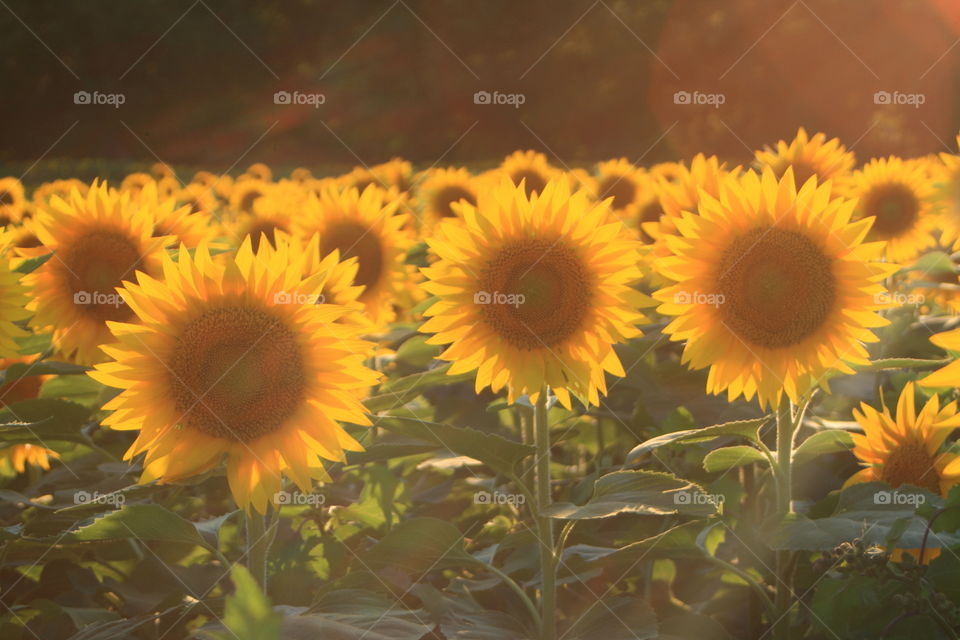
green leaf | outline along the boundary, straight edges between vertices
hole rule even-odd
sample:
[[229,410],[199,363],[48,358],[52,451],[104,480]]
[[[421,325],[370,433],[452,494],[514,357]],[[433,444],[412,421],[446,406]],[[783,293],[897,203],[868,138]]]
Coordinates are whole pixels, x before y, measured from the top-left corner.
[[67,441],[87,443],[88,439],[80,430],[91,418],[91,410],[81,405],[63,400],[47,398],[39,398],[17,402],[0,411],[0,440],[7,442],[26,442]]
[[23,274],[29,274],[41,266],[54,255],[52,252],[47,254],[30,258],[21,263],[14,271]]
[[800,444],[794,452],[794,462],[802,465],[820,455],[851,450],[854,446],[851,434],[843,430],[824,430],[816,433],[809,437]]
[[398,458],[432,452],[439,448],[439,445],[426,443],[416,440],[405,439],[399,442],[384,442],[378,441],[359,452],[347,452],[347,465],[357,465],[390,460]]
[[634,462],[653,449],[672,443],[681,443],[688,444],[709,441],[724,436],[739,436],[755,442],[758,441],[758,430],[769,421],[769,417],[737,421],[696,429],[691,429],[665,434],[648,440],[642,443],[629,452],[626,460],[627,464]]
[[604,599],[603,606],[591,606],[585,613],[574,618],[575,622],[561,636],[573,640],[645,640],[659,638],[657,618],[652,608],[644,601],[634,597],[617,596]]
[[426,341],[429,337],[421,334],[412,337],[403,342],[397,350],[396,355],[396,360],[414,367],[424,367],[430,365],[439,354],[441,350],[439,346],[427,344]]
[[73,375],[82,374],[92,369],[89,367],[68,363],[49,361],[38,361],[33,363],[15,363],[0,372],[0,385],[11,383],[25,377],[44,375]]
[[117,510],[98,518],[91,523],[66,536],[63,540],[80,542],[125,539],[137,539],[143,541],[159,541],[178,542],[204,546],[208,545],[194,524],[162,506],[155,504],[126,505]]
[[416,419],[393,416],[373,416],[374,425],[396,433],[440,446],[458,455],[467,456],[483,462],[495,470],[508,475],[512,475],[517,462],[535,453],[534,447],[527,445],[496,435],[469,428],[423,421]]
[[244,566],[236,563],[230,573],[235,588],[234,593],[226,598],[223,622],[229,631],[217,633],[217,637],[227,640],[280,640],[281,616],[273,611],[269,600],[255,580]]
[[682,558],[703,558],[705,551],[698,544],[698,537],[705,525],[703,521],[698,520],[684,523],[651,537],[617,548],[591,547],[587,545],[573,545],[567,549],[570,553],[582,555],[587,560],[604,566],[623,567],[631,567],[643,560],[651,561],[663,558],[675,559]]
[[402,406],[430,388],[445,386],[464,381],[473,379],[475,372],[470,372],[454,375],[446,375],[451,365],[447,364],[440,367],[394,380],[381,387],[380,392],[365,399],[364,404],[371,413],[390,410]]
[[399,568],[413,574],[421,574],[433,569],[438,569],[450,566],[460,566],[477,564],[476,560],[465,551],[463,544],[463,536],[457,528],[448,522],[434,518],[423,517],[407,520],[399,524],[378,542],[365,556],[364,563],[374,569],[389,567]]
[[754,447],[747,445],[738,445],[713,450],[704,457],[703,468],[709,472],[718,472],[758,462],[767,463],[768,459],[763,453]]
[[708,500],[702,488],[690,482],[666,473],[643,471],[617,471],[601,477],[595,482],[592,497],[582,506],[566,503],[556,503],[543,510],[543,514],[551,518],[573,520],[606,518],[623,513],[646,515],[670,515],[678,513],[702,516],[707,516],[717,512],[716,506]]

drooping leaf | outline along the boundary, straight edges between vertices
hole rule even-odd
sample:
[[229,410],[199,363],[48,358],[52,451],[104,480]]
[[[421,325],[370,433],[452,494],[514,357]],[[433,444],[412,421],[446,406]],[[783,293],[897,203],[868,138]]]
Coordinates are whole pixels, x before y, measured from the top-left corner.
[[117,510],[96,519],[92,522],[67,535],[63,540],[80,542],[125,539],[137,539],[143,541],[160,541],[179,542],[205,546],[207,543],[194,524],[160,505],[154,504],[126,505]]
[[695,443],[708,441],[724,436],[738,436],[753,441],[758,441],[758,429],[768,422],[769,417],[737,421],[696,429],[689,429],[666,434],[650,439],[642,443],[629,452],[627,459],[628,464],[636,461],[645,454],[659,447],[673,443]]
[[365,399],[364,404],[371,413],[393,409],[402,406],[419,395],[424,391],[434,387],[444,386],[472,379],[475,375],[474,371],[455,375],[446,375],[451,365],[447,364],[421,373],[403,377],[392,381],[386,384],[375,394]]
[[767,457],[760,451],[754,447],[747,445],[737,445],[713,450],[704,457],[703,468],[709,472],[718,472],[758,462],[763,463],[768,462]]

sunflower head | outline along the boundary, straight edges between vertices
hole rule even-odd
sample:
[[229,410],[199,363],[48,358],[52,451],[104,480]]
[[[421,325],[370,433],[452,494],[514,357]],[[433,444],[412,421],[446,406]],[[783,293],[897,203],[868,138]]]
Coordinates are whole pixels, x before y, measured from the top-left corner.
[[255,205],[258,200],[267,195],[269,188],[269,183],[260,179],[252,178],[246,178],[241,180],[237,180],[230,189],[229,202],[230,207],[230,212],[235,218],[245,214],[249,215],[255,213]]
[[293,230],[295,217],[304,207],[308,192],[298,183],[288,180],[284,180],[278,183],[263,183],[262,195],[254,201],[252,211],[240,214],[225,225],[228,237],[238,245],[248,236],[251,240],[256,251],[263,237],[270,243],[274,243],[276,233],[289,233]]
[[337,321],[353,311],[335,304],[318,303],[328,275],[326,271],[307,276],[308,256],[279,236],[276,247],[263,243],[255,254],[248,239],[230,261],[214,261],[203,243],[192,256],[182,244],[176,261],[164,253],[162,282],[140,272],[137,284],[125,283],[125,293],[139,323],[110,323],[118,343],[105,348],[112,360],[98,366],[90,375],[103,383],[123,390],[103,408],[114,411],[103,423],[114,428],[140,430],[126,458],[145,453],[143,481],[173,482],[207,471],[226,456],[228,481],[238,505],[265,513],[269,498],[281,488],[281,475],[288,475],[303,491],[309,491],[313,480],[327,479],[321,460],[344,460],[344,451],[363,448],[337,421],[369,425],[357,393],[375,383],[379,376],[362,364],[370,344],[359,339],[356,325]]
[[54,256],[23,279],[33,294],[28,308],[36,313],[29,324],[39,331],[52,330],[54,345],[62,356],[82,364],[91,364],[103,359],[99,345],[113,340],[105,321],[126,321],[133,317],[133,312],[116,289],[126,280],[132,280],[136,271],[157,274],[160,264],[160,255],[172,239],[167,236],[153,236],[157,200],[134,201],[130,193],[111,191],[105,183],[94,182],[85,196],[75,189],[68,201],[53,195],[48,207],[39,210],[34,220],[34,229],[46,252],[53,252]]
[[862,343],[877,340],[871,329],[888,323],[874,312],[882,307],[885,291],[880,282],[898,267],[880,262],[884,243],[862,243],[872,221],[849,222],[855,202],[832,196],[830,184],[809,180],[798,192],[790,169],[779,181],[770,168],[760,176],[751,171],[740,178],[729,176],[720,184],[719,197],[701,196],[697,215],[686,211],[677,220],[677,234],[665,237],[669,255],[657,257],[655,266],[663,277],[675,282],[653,295],[662,302],[659,312],[676,317],[664,331],[674,340],[686,341],[682,360],[694,369],[709,368],[708,392],[727,391],[729,398],[758,396],[761,406],[778,405],[784,392],[794,402],[830,369],[853,373],[848,363],[867,363],[867,351]]
[[364,287],[360,300],[364,303],[367,315],[377,327],[383,328],[397,316],[397,306],[406,306],[409,288],[415,287],[410,270],[404,263],[407,250],[413,242],[411,230],[412,219],[409,213],[398,211],[399,200],[397,190],[386,191],[374,185],[368,185],[361,194],[356,188],[339,189],[330,185],[317,195],[310,194],[298,222],[297,231],[305,238],[318,234],[320,251],[323,257],[337,250],[342,259],[356,258],[358,265],[354,284]]
[[128,174],[121,182],[120,190],[124,192],[128,192],[135,195],[148,185],[157,182],[149,173],[139,172]]
[[922,162],[908,161],[892,157],[874,159],[841,183],[841,187],[847,197],[856,198],[858,202],[854,217],[859,218],[870,217],[874,219],[869,239],[886,241],[886,256],[893,262],[910,262],[935,243],[934,232],[939,226],[932,207],[933,188],[925,166]]
[[899,398],[895,415],[885,406],[879,411],[863,402],[859,411],[854,409],[854,417],[863,430],[863,434],[853,434],[854,446],[853,452],[864,468],[849,479],[845,486],[857,483],[876,481],[887,483],[894,488],[907,484],[926,489],[933,493],[946,496],[950,488],[960,483],[960,463],[954,463],[960,456],[941,451],[947,438],[960,423],[956,402],[951,402],[941,407],[939,398],[935,393],[917,413],[915,405],[915,388],[912,382],[905,386]]
[[756,163],[761,170],[767,167],[773,170],[778,178],[782,177],[788,168],[792,167],[795,181],[798,185],[803,185],[812,176],[816,176],[820,182],[841,177],[851,172],[855,162],[854,154],[847,151],[845,146],[836,138],[827,140],[825,133],[817,133],[811,138],[802,126],[793,140],[788,143],[783,140],[778,141],[776,149],[767,148],[755,152]]
[[18,222],[22,219],[26,208],[26,200],[23,186],[20,180],[14,177],[0,178],[0,226]]
[[6,468],[17,473],[24,473],[28,465],[48,470],[50,469],[50,458],[59,459],[59,454],[53,450],[34,444],[14,444],[0,449],[0,468]]
[[643,172],[625,158],[621,158],[604,162],[598,164],[596,174],[596,196],[599,201],[612,197],[611,208],[615,211],[624,211],[637,203],[641,197],[641,190],[643,186]]
[[561,172],[550,164],[543,153],[537,152],[531,150],[523,151],[518,150],[505,158],[499,168],[499,172],[506,175],[517,187],[523,182],[528,198],[535,193],[542,192],[549,181],[560,177]]
[[458,216],[453,205],[461,201],[477,205],[478,184],[465,168],[451,168],[444,169],[433,169],[429,171],[417,190],[416,204],[421,213],[420,220],[423,231],[428,234],[441,219]]
[[542,192],[528,197],[524,189],[505,178],[495,189],[481,192],[477,206],[461,204],[462,219],[443,220],[428,244],[439,260],[423,271],[428,280],[423,287],[439,299],[424,313],[429,318],[420,331],[434,334],[429,343],[449,345],[440,358],[452,361],[451,373],[477,370],[476,388],[507,389],[509,401],[526,392],[535,400],[544,384],[550,386],[564,405],[570,407],[570,392],[591,404],[599,404],[599,393],[606,393],[605,374],[625,375],[611,345],[641,334],[635,325],[644,318],[638,311],[645,298],[630,287],[639,278],[637,244],[611,214],[606,203],[595,203],[584,190],[571,195],[566,179],[547,183]]

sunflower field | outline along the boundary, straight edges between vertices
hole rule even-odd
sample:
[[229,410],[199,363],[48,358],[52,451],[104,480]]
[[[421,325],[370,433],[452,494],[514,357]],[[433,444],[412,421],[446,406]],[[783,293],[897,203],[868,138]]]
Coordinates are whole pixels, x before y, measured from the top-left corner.
[[366,0],[83,0],[0,0],[3,141],[0,145],[0,640],[960,640],[960,83],[960,3],[956,0]]

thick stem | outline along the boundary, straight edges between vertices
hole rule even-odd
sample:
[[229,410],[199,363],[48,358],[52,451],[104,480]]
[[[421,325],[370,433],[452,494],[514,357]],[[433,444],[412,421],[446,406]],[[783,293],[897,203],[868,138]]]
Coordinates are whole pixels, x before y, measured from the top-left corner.
[[248,569],[266,593],[267,587],[267,553],[270,541],[266,533],[266,515],[255,512],[245,511],[247,552]]
[[545,386],[540,391],[535,407],[533,425],[536,454],[536,475],[537,521],[540,544],[540,554],[542,578],[541,599],[541,640],[556,640],[556,567],[554,561],[554,545],[553,524],[551,518],[540,515],[551,503],[550,454],[549,428],[547,414],[547,390]]
[[[780,404],[777,414],[777,448],[776,452],[778,469],[777,498],[776,510],[779,517],[784,517],[792,511],[792,466],[793,446],[796,424],[792,403],[784,400]],[[780,550],[776,552],[776,577],[775,606],[777,618],[775,619],[774,637],[778,640],[789,640],[789,612],[791,607],[790,570],[790,552]]]

